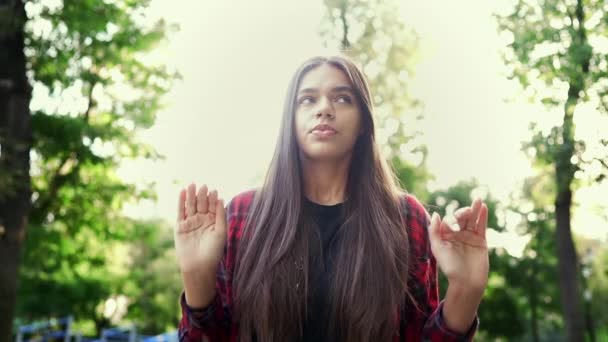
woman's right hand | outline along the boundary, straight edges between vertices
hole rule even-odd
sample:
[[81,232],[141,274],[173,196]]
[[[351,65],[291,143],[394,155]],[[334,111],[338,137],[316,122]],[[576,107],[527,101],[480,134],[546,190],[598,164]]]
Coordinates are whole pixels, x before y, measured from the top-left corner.
[[182,189],[179,195],[178,208],[178,218],[176,227],[174,231],[174,237],[177,260],[182,273],[200,273],[214,275],[222,257],[227,235],[227,227],[223,200],[218,198],[218,194],[216,190],[209,192],[205,184],[197,190],[195,184],[190,184],[186,189]]

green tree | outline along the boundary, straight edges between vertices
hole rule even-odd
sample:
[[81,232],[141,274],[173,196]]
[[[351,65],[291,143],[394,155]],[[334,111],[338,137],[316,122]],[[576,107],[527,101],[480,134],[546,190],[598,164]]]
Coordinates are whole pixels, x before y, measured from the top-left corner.
[[[520,268],[519,261],[508,254],[502,249],[490,249],[490,266],[489,283],[478,313],[481,321],[480,334],[488,338],[496,338],[500,337],[514,339],[521,336],[524,331],[524,316],[522,312],[523,306],[520,300],[522,294],[520,289],[526,281],[519,272]],[[455,209],[470,205],[473,195],[476,191],[486,192],[484,201],[488,207],[488,226],[498,231],[504,231],[504,227],[498,225],[498,217],[499,203],[474,180],[460,182],[444,190],[438,190],[431,193],[427,205],[429,212],[436,212],[442,216],[451,215]],[[440,287],[442,298],[447,287],[447,279],[440,274]],[[501,310],[495,310],[498,306]]]
[[[427,195],[426,183],[430,177],[425,165],[427,149],[415,139],[422,133],[415,130],[418,120],[422,118],[420,102],[408,94],[409,83],[417,57],[416,53],[418,42],[418,36],[405,25],[400,16],[399,5],[397,1],[363,0],[324,0],[326,11],[321,27],[321,33],[326,45],[340,49],[361,65],[367,76],[374,98],[374,104],[378,118],[378,133],[387,137],[385,155],[391,163],[404,187],[421,198]],[[414,155],[418,161],[414,161]]]
[[554,216],[554,209],[551,204],[554,197],[555,189],[550,172],[545,171],[550,167],[546,166],[538,175],[530,177],[525,180],[520,194],[513,198],[509,210],[522,216],[518,229],[519,233],[529,235],[530,239],[519,262],[519,271],[524,278],[521,284],[522,297],[525,301],[525,306],[522,310],[529,323],[528,334],[532,341],[553,341],[560,335],[559,330],[563,328],[563,322],[561,318],[559,302],[555,299],[559,297],[558,278],[554,271],[557,267],[556,241],[552,237],[555,231]]
[[[137,139],[137,131],[151,127],[161,106],[161,96],[167,92],[176,76],[165,67],[145,62],[146,53],[156,46],[171,28],[162,21],[149,23],[145,16],[149,0],[110,1],[96,0],[84,1],[55,1],[34,0],[26,2],[25,7],[29,19],[25,27],[24,48],[30,84],[34,87],[31,122],[33,141],[31,153],[32,206],[20,275],[18,315],[23,319],[33,319],[70,314],[94,319],[98,329],[108,323],[98,310],[100,303],[123,288],[130,261],[123,251],[125,241],[130,241],[136,228],[134,223],[123,216],[122,208],[125,203],[154,196],[149,188],[126,183],[117,176],[116,172],[122,160],[134,158],[158,158],[157,152]],[[9,315],[1,321],[13,321]]]
[[152,335],[175,329],[175,324],[179,321],[180,311],[176,304],[182,289],[181,275],[176,265],[172,228],[163,222],[157,221],[137,222],[133,233],[133,240],[128,246],[130,258],[129,273],[122,291],[130,300],[127,313],[125,319],[135,322],[138,327],[137,331],[146,334]]
[[31,95],[31,89],[26,76],[26,61],[24,53],[24,28],[26,17],[23,1],[18,0],[0,2],[0,342],[11,341],[12,320],[15,309],[15,299],[20,258],[30,205],[29,151],[31,142],[30,113],[28,107]]
[[[442,215],[449,214],[457,208],[470,204],[472,196],[475,192],[484,197],[489,209],[489,227],[498,232],[505,232],[506,216],[521,217],[516,229],[516,233],[530,236],[530,240],[526,246],[521,256],[514,257],[501,247],[490,249],[490,267],[489,282],[479,312],[481,323],[479,335],[480,340],[515,340],[554,341],[560,337],[559,330],[563,325],[559,312],[559,302],[553,299],[558,297],[557,276],[554,271],[557,264],[555,249],[555,240],[550,238],[554,231],[553,216],[553,209],[550,204],[553,193],[551,179],[545,172],[525,180],[521,191],[513,193],[510,205],[501,205],[475,181],[463,181],[444,190],[439,190],[431,193],[428,204],[429,211],[436,211]],[[447,282],[440,276],[440,289],[446,290]]]
[[588,277],[589,279],[587,289],[589,294],[585,298],[590,306],[590,316],[594,319],[593,324],[597,328],[596,341],[603,341],[608,340],[608,308],[601,303],[608,303],[608,246],[600,244],[598,241],[594,241],[589,244],[588,250],[590,258],[587,262],[589,272]]
[[505,59],[512,69],[512,75],[526,88],[536,93],[548,107],[561,108],[562,122],[547,132],[536,126],[532,126],[533,138],[527,149],[539,164],[553,165],[552,172],[556,188],[554,200],[556,227],[555,236],[558,259],[558,269],[561,300],[566,327],[567,338],[571,341],[582,341],[585,329],[579,282],[578,258],[571,231],[571,212],[574,192],[580,184],[574,180],[578,171],[588,183],[599,182],[605,178],[608,170],[608,141],[605,137],[583,140],[575,134],[575,117],[578,105],[588,103],[605,114],[608,109],[608,90],[605,84],[608,74],[606,55],[593,43],[608,33],[608,15],[603,1],[589,0],[548,1],[544,2],[518,0],[511,14],[498,17],[499,26],[502,31],[512,34],[513,40],[506,52]]
[[606,263],[608,255],[608,248],[600,240],[588,239],[579,236],[576,241],[581,259],[581,266],[584,306],[585,324],[591,341],[602,341],[606,339],[608,331],[604,328],[608,326],[608,311],[605,306],[599,303],[605,303],[608,299],[608,267]]

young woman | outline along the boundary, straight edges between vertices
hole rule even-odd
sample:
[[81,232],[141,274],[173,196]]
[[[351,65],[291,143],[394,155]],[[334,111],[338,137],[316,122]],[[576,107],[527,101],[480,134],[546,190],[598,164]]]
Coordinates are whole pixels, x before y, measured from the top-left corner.
[[[451,221],[434,214],[432,219],[416,198],[399,189],[394,175],[382,156],[375,140],[372,98],[365,76],[348,58],[336,57],[309,59],[297,70],[289,86],[277,145],[265,182],[261,188],[239,194],[225,207],[217,192],[192,184],[180,192],[175,240],[176,251],[185,289],[181,302],[183,316],[179,328],[179,340],[188,341],[456,341],[471,340],[478,326],[476,312],[486,286],[489,267],[486,240],[487,206],[478,200],[457,211]],[[437,263],[450,283],[444,301],[438,301]],[[457,223],[461,229],[451,229]]]

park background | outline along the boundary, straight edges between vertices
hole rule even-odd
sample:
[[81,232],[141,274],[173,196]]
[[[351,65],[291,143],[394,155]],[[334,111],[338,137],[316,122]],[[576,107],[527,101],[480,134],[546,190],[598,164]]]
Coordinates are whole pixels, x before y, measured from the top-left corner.
[[12,340],[21,326],[72,315],[74,329],[94,339],[104,328],[134,325],[143,336],[175,331],[179,317],[180,278],[173,253],[172,231],[179,189],[190,182],[207,183],[227,199],[261,183],[274,148],[287,82],[298,64],[312,55],[344,52],[365,68],[375,97],[378,140],[405,188],[442,216],[470,203],[472,196],[485,198],[490,208],[491,275],[481,308],[478,341],[608,341],[608,75],[608,4],[600,0],[434,2],[378,0],[270,1],[10,0],[0,1],[0,231],[0,340]]

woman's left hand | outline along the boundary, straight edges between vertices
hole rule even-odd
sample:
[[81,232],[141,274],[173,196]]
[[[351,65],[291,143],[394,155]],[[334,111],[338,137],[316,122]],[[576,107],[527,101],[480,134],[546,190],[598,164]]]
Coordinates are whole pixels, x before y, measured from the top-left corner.
[[[478,292],[483,293],[488,281],[489,263],[486,233],[488,214],[488,207],[480,200],[476,198],[470,206],[459,209],[454,214],[454,219],[441,219],[437,213],[433,214],[430,227],[430,239],[432,252],[436,259],[439,267],[447,278],[451,287],[455,286],[463,290],[469,289]],[[454,230],[451,226],[456,222],[461,230]]]
[[[489,260],[486,236],[488,213],[487,206],[478,199],[473,201],[471,207],[461,208],[454,213],[455,220],[441,219],[437,213],[433,214],[430,227],[430,239],[432,252],[440,269],[447,277],[449,284],[446,294],[443,310],[443,317],[448,328],[459,333],[467,333],[472,325],[488,281]],[[455,230],[450,227],[452,222],[457,224],[461,229]]]

